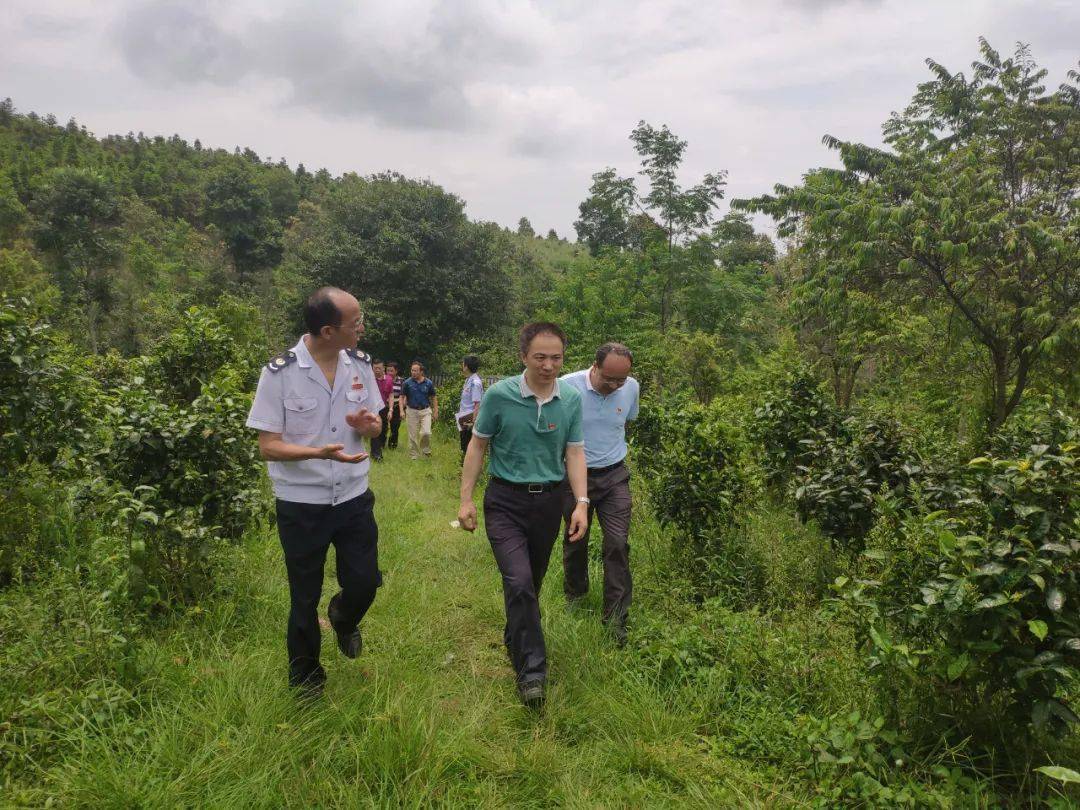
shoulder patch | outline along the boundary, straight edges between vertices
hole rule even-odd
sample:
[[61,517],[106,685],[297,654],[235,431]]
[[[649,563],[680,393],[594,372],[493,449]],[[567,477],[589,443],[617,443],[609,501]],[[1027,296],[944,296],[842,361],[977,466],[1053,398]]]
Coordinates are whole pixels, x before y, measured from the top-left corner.
[[266,368],[273,372],[276,372],[295,362],[297,358],[295,352],[291,350],[271,358],[266,364]]
[[345,349],[346,354],[350,357],[359,361],[364,362],[371,363],[371,356],[361,350],[355,349]]

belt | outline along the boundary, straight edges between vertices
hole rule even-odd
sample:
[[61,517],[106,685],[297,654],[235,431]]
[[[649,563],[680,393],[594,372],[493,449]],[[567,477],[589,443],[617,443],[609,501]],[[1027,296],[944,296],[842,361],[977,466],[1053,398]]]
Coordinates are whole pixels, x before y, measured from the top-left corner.
[[624,465],[624,460],[620,460],[620,461],[608,466],[596,468],[588,468],[587,472],[591,474],[602,474],[616,469]]
[[564,482],[560,481],[545,483],[524,483],[512,482],[495,476],[491,476],[490,481],[506,487],[521,491],[537,494],[549,492],[560,486]]

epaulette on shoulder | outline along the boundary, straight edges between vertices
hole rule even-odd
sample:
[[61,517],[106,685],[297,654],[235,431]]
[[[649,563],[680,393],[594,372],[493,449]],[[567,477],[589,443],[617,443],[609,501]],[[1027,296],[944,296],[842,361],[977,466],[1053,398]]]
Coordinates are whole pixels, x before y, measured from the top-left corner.
[[346,354],[350,357],[359,361],[364,362],[371,363],[371,356],[368,354],[358,349],[345,349]]
[[296,353],[291,350],[271,358],[265,366],[272,372],[276,372],[297,361]]

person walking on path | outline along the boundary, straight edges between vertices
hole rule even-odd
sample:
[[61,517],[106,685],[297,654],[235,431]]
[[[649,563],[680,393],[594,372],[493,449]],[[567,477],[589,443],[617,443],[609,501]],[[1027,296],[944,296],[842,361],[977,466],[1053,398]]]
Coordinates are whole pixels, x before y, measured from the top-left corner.
[[495,382],[482,400],[463,466],[458,519],[462,528],[473,532],[477,526],[477,510],[472,498],[486,452],[490,446],[489,481],[483,502],[486,532],[502,578],[505,613],[504,643],[516,674],[519,697],[528,707],[537,708],[543,703],[548,670],[545,641],[541,625],[539,594],[562,519],[562,500],[567,478],[577,506],[570,516],[570,539],[575,540],[584,534],[587,518],[586,476],[580,392],[558,381],[566,344],[565,335],[557,325],[543,322],[527,324],[521,331],[518,345],[525,373]]
[[438,419],[438,404],[435,385],[431,380],[425,377],[425,367],[419,360],[413,360],[410,369],[411,377],[403,382],[401,408],[406,421],[409,439],[409,451],[411,459],[417,459],[420,453],[429,458],[431,454],[430,442],[432,421]]
[[459,432],[460,446],[463,460],[472,436],[472,430],[484,392],[483,383],[477,372],[479,368],[479,358],[474,355],[466,355],[462,361],[462,372],[466,379],[463,387],[458,410],[456,414],[456,421]]
[[398,361],[391,361],[387,363],[387,374],[392,380],[391,397],[388,403],[389,417],[389,435],[386,447],[390,449],[396,449],[398,445],[399,431],[402,418],[400,407],[403,379],[400,375],[400,367]]
[[602,533],[603,587],[602,621],[610,628],[619,647],[626,645],[627,623],[632,594],[628,536],[631,518],[630,472],[624,461],[628,451],[625,435],[626,422],[636,418],[639,407],[639,383],[630,375],[633,359],[631,351],[621,343],[606,343],[597,350],[592,367],[563,376],[559,382],[580,392],[582,399],[582,414],[587,472],[588,520],[582,539],[577,540],[570,534],[571,518],[577,505],[572,497],[565,497],[564,510],[567,526],[563,544],[564,592],[569,603],[574,604],[585,596],[589,588],[588,555],[589,532],[594,514],[598,517]]
[[341,652],[348,658],[357,658],[362,646],[359,623],[371,605],[381,581],[377,556],[378,531],[373,512],[374,496],[368,486],[370,463],[362,441],[380,434],[382,401],[368,355],[355,348],[363,330],[363,318],[357,298],[341,289],[325,287],[310,295],[302,312],[308,331],[292,349],[270,360],[263,369],[246,425],[257,430],[260,455],[266,460],[276,499],[277,524],[284,555],[291,601],[286,638],[290,684],[309,696],[320,695],[327,676],[320,662],[321,637],[317,613],[328,547],[335,544],[339,592],[329,601],[328,616]]
[[374,360],[372,366],[378,389],[383,402],[383,406],[379,413],[382,424],[380,435],[371,440],[371,456],[376,461],[381,461],[383,457],[383,450],[386,444],[389,421],[388,414],[392,396],[393,378],[387,374],[382,360]]

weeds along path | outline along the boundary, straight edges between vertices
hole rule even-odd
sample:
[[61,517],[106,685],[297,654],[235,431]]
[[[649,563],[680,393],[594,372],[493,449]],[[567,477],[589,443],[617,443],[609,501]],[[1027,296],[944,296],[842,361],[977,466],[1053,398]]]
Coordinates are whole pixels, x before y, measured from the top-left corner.
[[[140,719],[91,737],[42,777],[44,790],[66,804],[98,806],[311,807],[410,807],[450,805],[475,807],[786,806],[791,801],[771,792],[771,779],[748,764],[706,753],[697,735],[695,717],[681,715],[634,665],[633,652],[616,650],[599,628],[599,594],[592,593],[585,609],[570,614],[563,605],[557,552],[544,589],[543,604],[552,675],[548,705],[538,717],[520,706],[501,644],[502,604],[499,577],[482,530],[473,535],[449,527],[457,508],[457,442],[437,437],[433,461],[409,461],[404,447],[392,452],[373,474],[384,586],[363,625],[364,653],[354,662],[339,656],[330,634],[324,633],[323,656],[329,679],[322,703],[300,707],[285,689],[284,625],[289,598],[274,526],[235,554],[230,592],[152,648],[144,665],[151,674]],[[331,558],[321,614],[334,588]],[[649,575],[639,551],[639,577]]]

